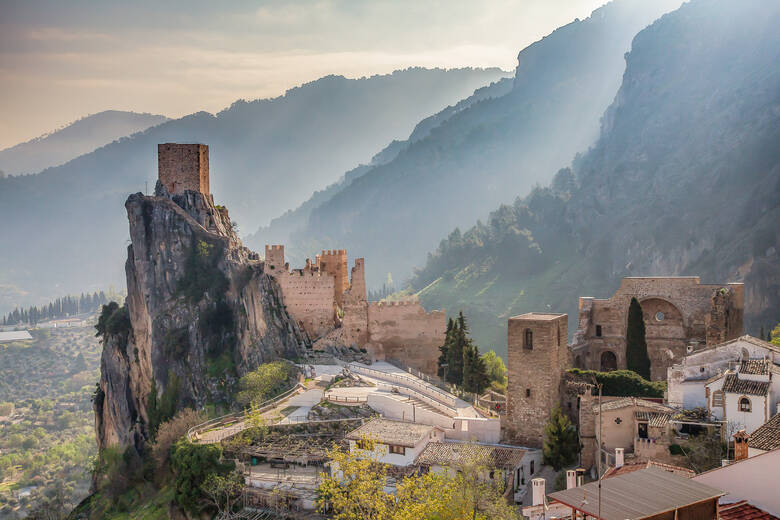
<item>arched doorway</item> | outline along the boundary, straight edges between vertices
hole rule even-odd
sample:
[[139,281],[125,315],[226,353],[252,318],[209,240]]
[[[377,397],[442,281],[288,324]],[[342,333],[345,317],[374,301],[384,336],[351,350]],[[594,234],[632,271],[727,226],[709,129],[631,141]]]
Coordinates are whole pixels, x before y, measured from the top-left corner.
[[617,359],[615,354],[611,351],[605,351],[601,354],[600,365],[600,371],[605,372],[617,370]]

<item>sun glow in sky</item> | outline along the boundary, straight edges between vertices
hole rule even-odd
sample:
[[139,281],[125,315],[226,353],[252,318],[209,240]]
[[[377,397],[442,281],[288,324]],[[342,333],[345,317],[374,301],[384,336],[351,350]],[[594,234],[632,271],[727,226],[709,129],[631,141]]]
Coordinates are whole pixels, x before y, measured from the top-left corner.
[[0,149],[31,138],[92,113],[110,109],[157,113],[176,118],[200,110],[216,112],[237,100],[275,96],[296,85],[330,74],[360,77],[413,66],[452,68],[464,66],[514,68],[518,51],[576,17],[584,18],[605,0],[497,0],[484,3],[472,0],[393,0],[218,2],[197,0],[176,2],[71,1],[1,0],[0,11]]

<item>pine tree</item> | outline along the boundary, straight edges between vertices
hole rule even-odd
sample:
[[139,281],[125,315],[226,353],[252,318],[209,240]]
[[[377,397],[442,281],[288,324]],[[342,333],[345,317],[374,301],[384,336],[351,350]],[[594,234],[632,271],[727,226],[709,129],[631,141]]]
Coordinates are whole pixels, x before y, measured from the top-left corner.
[[636,298],[632,298],[629,309],[627,326],[626,341],[626,355],[627,369],[635,372],[645,379],[650,380],[650,361],[647,348],[645,327],[642,310],[641,306]]
[[552,466],[557,471],[564,467],[568,466],[576,461],[580,448],[577,430],[566,415],[562,413],[560,406],[556,406],[553,410],[549,421],[545,427],[545,438],[543,448],[544,463]]

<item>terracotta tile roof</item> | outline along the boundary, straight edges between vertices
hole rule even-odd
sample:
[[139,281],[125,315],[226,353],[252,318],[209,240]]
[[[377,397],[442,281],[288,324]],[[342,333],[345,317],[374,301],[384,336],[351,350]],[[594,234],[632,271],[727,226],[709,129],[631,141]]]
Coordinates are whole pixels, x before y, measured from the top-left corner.
[[652,467],[660,469],[688,478],[692,478],[696,474],[693,470],[686,468],[663,463],[651,460],[640,462],[628,463],[619,468],[611,467],[604,474],[603,479],[612,477]]
[[731,504],[722,504],[719,509],[719,520],[780,520],[775,516],[760,509],[750,504],[745,500]]
[[750,436],[749,443],[749,447],[758,449],[768,451],[780,448],[780,414],[776,414],[768,421],[763,425],[754,431]]
[[758,381],[742,379],[739,379],[737,374],[726,374],[723,386],[723,391],[729,393],[743,394],[765,396],[767,395],[770,385],[770,381]]
[[417,458],[414,463],[424,465],[445,465],[457,463],[461,460],[473,460],[490,468],[513,469],[519,466],[527,450],[520,448],[501,445],[490,445],[454,442],[430,442]]
[[413,447],[426,437],[428,437],[437,427],[415,423],[389,420],[381,418],[369,421],[346,435],[346,439],[351,440],[361,440],[366,436],[379,443],[397,445],[408,447]]
[[668,424],[672,414],[665,412],[655,412],[637,411],[634,416],[639,420],[647,420],[649,425],[653,427],[664,427]]
[[770,372],[770,363],[768,359],[746,359],[748,360],[741,360],[739,372],[741,374],[764,375],[768,375]]
[[[652,409],[659,412],[666,412],[670,413],[674,411],[674,409],[665,405],[644,399],[633,397],[623,397],[615,400],[602,403],[601,409],[605,411],[615,410],[632,406],[638,406]],[[598,413],[598,404],[594,408],[594,412]]]

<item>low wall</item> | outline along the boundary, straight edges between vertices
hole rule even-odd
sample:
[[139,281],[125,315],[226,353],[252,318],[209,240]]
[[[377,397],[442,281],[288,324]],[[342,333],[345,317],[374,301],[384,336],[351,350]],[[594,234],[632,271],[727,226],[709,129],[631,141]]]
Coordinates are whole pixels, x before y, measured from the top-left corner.
[[370,376],[380,380],[390,382],[400,386],[414,390],[425,396],[449,407],[454,409],[457,404],[457,398],[433,385],[417,378],[404,375],[390,373],[377,370],[352,363],[349,363],[348,368],[356,373]]

